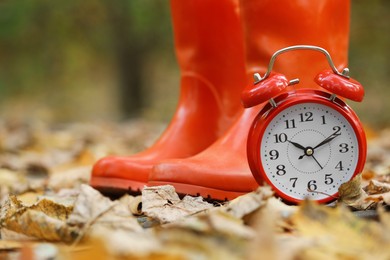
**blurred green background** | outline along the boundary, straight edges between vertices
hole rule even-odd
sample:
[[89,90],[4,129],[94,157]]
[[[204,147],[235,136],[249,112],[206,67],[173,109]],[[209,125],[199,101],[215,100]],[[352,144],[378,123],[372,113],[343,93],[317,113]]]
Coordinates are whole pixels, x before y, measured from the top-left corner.
[[[0,117],[24,120],[33,118],[53,122],[108,120],[120,120],[136,117],[142,117],[152,120],[168,121],[176,107],[179,88],[179,73],[174,55],[172,33],[168,0],[69,0],[65,1],[45,0],[2,0],[0,4]],[[352,104],[364,123],[376,127],[388,126],[390,122],[390,89],[388,85],[390,77],[390,21],[389,17],[390,0],[352,0],[352,8],[349,65],[351,76],[358,80],[365,86],[366,96],[362,104]]]

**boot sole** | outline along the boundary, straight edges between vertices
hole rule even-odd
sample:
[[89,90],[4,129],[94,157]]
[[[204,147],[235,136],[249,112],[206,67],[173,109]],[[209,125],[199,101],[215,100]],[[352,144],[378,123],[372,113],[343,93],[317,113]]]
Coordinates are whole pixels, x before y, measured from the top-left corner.
[[180,195],[201,196],[207,200],[213,200],[226,201],[234,199],[251,191],[245,192],[232,191],[220,190],[212,188],[206,187],[187,184],[170,182],[156,181],[149,181],[147,186],[152,186],[171,185],[175,187],[176,192]]
[[226,201],[234,199],[239,196],[240,196],[252,191],[244,192],[228,191],[205,187],[187,184],[170,182],[154,181],[150,181],[146,183],[125,179],[115,178],[111,178],[97,177],[95,176],[91,178],[90,185],[104,194],[108,195],[111,197],[116,197],[125,194],[137,195],[141,194],[142,189],[146,186],[155,186],[170,185],[174,186],[176,191],[181,197],[186,195],[197,196],[201,196],[207,200],[213,200]]
[[102,177],[92,176],[90,181],[90,185],[94,188],[98,190],[102,193],[110,196],[119,196],[125,194],[137,195],[141,194],[142,189],[148,184],[142,182],[125,179],[117,178],[108,178]]

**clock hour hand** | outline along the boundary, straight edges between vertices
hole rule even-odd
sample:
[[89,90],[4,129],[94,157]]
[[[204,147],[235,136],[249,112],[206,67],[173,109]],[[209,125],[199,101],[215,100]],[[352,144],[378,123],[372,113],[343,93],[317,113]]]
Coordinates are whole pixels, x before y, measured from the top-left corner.
[[306,156],[306,150],[309,148],[305,147],[298,143],[288,140],[286,140],[294,146],[304,151],[305,151],[305,153],[298,158],[301,159],[305,156]]
[[289,140],[287,140],[287,141],[296,147],[302,150],[305,150],[307,148],[295,142],[293,142]]

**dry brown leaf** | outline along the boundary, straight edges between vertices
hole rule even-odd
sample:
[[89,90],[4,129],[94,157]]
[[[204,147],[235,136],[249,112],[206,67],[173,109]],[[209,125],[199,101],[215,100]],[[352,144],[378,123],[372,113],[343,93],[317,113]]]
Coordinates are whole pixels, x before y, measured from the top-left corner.
[[372,201],[383,202],[388,205],[390,205],[390,192],[385,192],[387,193],[378,194],[374,195],[370,195],[368,199],[371,199]]
[[19,216],[18,221],[18,231],[29,236],[49,241],[58,241],[71,242],[76,238],[77,234],[77,229],[69,228],[64,221],[49,216],[42,212],[35,210],[28,210]]
[[74,167],[66,170],[60,171],[58,171],[52,174],[49,178],[48,184],[48,188],[58,191],[58,190],[68,188],[68,189],[78,187],[82,184],[87,184],[89,181],[91,173],[91,166],[80,166],[78,167]]
[[174,222],[163,225],[162,228],[156,229],[158,237],[162,244],[164,249],[161,253],[171,257],[175,256],[181,259],[246,259],[248,252],[248,244],[254,237],[254,231],[249,227],[244,225],[243,221],[221,210],[215,210],[205,211],[201,213],[183,218]]
[[265,259],[276,259],[282,253],[279,247],[279,251],[276,241],[276,231],[275,233],[277,217],[275,213],[271,208],[271,210],[264,206],[262,209],[256,212],[252,218],[252,224],[255,234],[254,238],[250,244],[249,256],[248,258],[252,260],[256,259],[260,256]]
[[0,199],[4,198],[5,197],[10,193],[18,194],[23,192],[27,190],[28,188],[28,182],[24,175],[17,171],[14,171],[0,168]]
[[39,196],[39,199],[46,199],[58,204],[68,207],[73,207],[73,204],[74,206],[76,200],[79,193],[79,190],[62,189],[57,193],[47,193],[43,195]]
[[306,247],[310,242],[303,240],[304,239],[297,241],[291,234],[294,229],[292,221],[292,217],[298,211],[298,206],[293,206],[287,205],[280,200],[274,197],[270,197],[264,206],[251,215],[250,222],[250,226],[255,230],[255,237],[250,245],[249,255],[249,259],[258,259],[260,255],[263,259],[294,259],[302,247]]
[[145,187],[142,192],[142,211],[148,216],[157,219],[162,223],[172,222],[192,214],[208,209],[213,208],[213,205],[205,201],[204,201],[202,197],[196,197],[186,196],[181,200],[175,191],[174,187],[170,185],[163,185],[165,186]]
[[10,196],[8,200],[3,205],[1,209],[0,220],[1,226],[7,229],[29,236],[50,241],[61,241],[70,242],[77,236],[77,229],[70,228],[66,225],[65,220],[73,208],[58,204],[46,199],[41,200],[30,206],[25,206],[14,196]]
[[98,191],[87,185],[83,184],[79,195],[75,203],[73,211],[66,222],[70,225],[75,225],[84,228],[84,233],[100,226],[103,226],[112,230],[122,230],[127,232],[142,231],[142,227],[138,223],[136,218],[132,214],[126,201],[127,200],[118,201],[112,201],[108,198],[101,195]]
[[390,192],[388,192],[382,195],[383,199],[384,202],[388,205],[390,205]]
[[132,196],[126,195],[120,198],[120,200],[121,203],[128,205],[130,212],[134,215],[138,216],[142,215],[142,196],[138,196],[134,197]]
[[28,210],[34,210],[39,211],[50,217],[63,221],[65,221],[73,210],[73,206],[71,206],[59,204],[49,199],[45,198],[43,198],[36,203],[30,206]]
[[1,234],[1,239],[5,241],[21,241],[19,242],[26,241],[30,241],[37,240],[37,238],[36,238],[19,233],[16,232],[5,228],[1,228],[0,230]]
[[390,184],[382,182],[380,182],[376,180],[371,180],[367,186],[366,186],[364,190],[370,195],[374,194],[378,194],[385,193],[390,191]]
[[[0,145],[3,149],[0,155],[0,198],[9,200],[0,211],[1,224],[42,239],[56,240],[63,236],[62,241],[73,238],[72,227],[76,232],[78,226],[82,227],[81,234],[88,234],[84,249],[77,246],[71,249],[85,252],[82,259],[112,258],[171,258],[220,259],[277,258],[281,259],[356,258],[389,258],[390,224],[389,212],[379,211],[380,221],[373,222],[357,219],[340,209],[332,209],[314,205],[288,206],[271,196],[262,187],[259,192],[245,195],[217,208],[202,210],[202,199],[188,197],[182,200],[173,192],[166,190],[151,195],[149,207],[159,209],[145,217],[141,215],[142,197],[125,196],[117,201],[104,200],[99,193],[80,194],[81,185],[88,182],[90,175],[90,164],[109,153],[128,154],[143,147],[151,140],[144,130],[144,122],[128,125],[65,125],[60,128],[51,128],[46,125],[31,128],[24,125],[3,129],[0,121]],[[354,180],[341,188],[341,201],[357,209],[361,209],[386,203],[390,205],[390,139],[388,130],[377,135],[368,144],[367,164],[363,173],[363,182]],[[34,238],[4,228],[0,229],[2,239],[30,240]],[[43,246],[44,257],[57,257],[52,248]],[[158,210],[162,211],[160,221],[174,221],[160,226],[155,219]],[[77,198],[79,203],[71,218],[67,217]],[[35,245],[42,244],[36,239],[30,248],[37,257]],[[7,197],[10,192],[20,195],[13,200]],[[32,188],[41,192],[23,193]],[[74,259],[74,254],[59,257]],[[49,178],[49,190],[45,189]],[[147,228],[142,229],[137,221]],[[8,250],[14,250],[11,243]],[[139,216],[136,220],[134,214]]]
[[340,186],[338,190],[339,194],[338,202],[343,203],[355,209],[362,210],[366,210],[375,205],[375,202],[372,201],[368,199],[367,200],[368,196],[362,188],[361,185],[362,178],[360,174],[356,176],[353,179],[348,182],[344,183]]
[[310,247],[302,248],[300,254],[300,259],[337,259],[341,258],[346,259],[390,259],[390,240],[386,239],[386,235],[390,230],[383,230],[383,225],[376,222],[367,221],[357,218],[353,214],[343,207],[333,208],[321,205],[317,205],[313,202],[307,201],[300,207],[300,210],[294,215],[293,220],[296,229],[297,239],[301,238],[313,240]]
[[166,224],[163,227],[167,229],[173,228],[173,229],[177,228],[184,229],[189,231],[193,231],[214,236],[223,235],[229,237],[233,237],[239,239],[250,239],[254,238],[254,233],[252,229],[244,224],[243,220],[235,217],[228,213],[222,210],[217,209],[207,212],[203,214],[199,214],[180,219],[178,221]]
[[374,171],[370,170],[364,170],[362,173],[362,179],[365,180],[370,180],[374,178],[376,174],[375,173]]
[[37,244],[36,244],[32,247],[33,259],[57,259],[59,254],[59,250],[55,245],[48,243],[39,243]]
[[15,183],[19,184],[27,181],[20,173],[7,169],[2,168],[1,170],[0,168],[0,185],[3,186],[13,187],[15,184]]
[[290,232],[294,229],[292,224],[291,221],[292,216],[296,213],[299,207],[297,206],[291,205],[287,205],[281,201],[281,200],[274,197],[270,197],[272,198],[269,198],[266,205],[263,210],[264,212],[268,212],[271,216],[273,220],[276,231],[280,233],[283,232]]
[[17,195],[17,199],[24,205],[26,206],[30,206],[37,202],[39,199],[39,197],[44,193],[40,192],[27,192],[19,195]]
[[255,235],[253,230],[247,226],[245,226],[242,220],[222,211],[216,211],[207,215],[207,221],[211,227],[214,232],[228,236],[232,236],[247,239],[253,239]]
[[259,187],[256,191],[243,195],[229,202],[226,207],[223,207],[224,210],[237,218],[242,218],[247,215],[255,211],[264,205],[265,205],[268,199],[273,196],[273,192],[269,186],[262,186],[264,187]]
[[0,252],[3,251],[7,250],[11,250],[20,249],[22,247],[22,243],[17,241],[6,241],[2,239],[1,241],[0,239]]
[[103,196],[100,192],[87,185],[81,185],[80,189],[80,193],[76,200],[73,211],[67,220],[68,224],[82,226],[93,221],[97,220],[102,215],[113,208],[117,203],[112,201],[108,198]]
[[155,253],[163,252],[164,250],[161,243],[158,239],[153,232],[129,232],[129,230],[123,229],[113,229],[103,226],[96,226],[92,231],[89,238],[93,241],[98,239],[103,241],[106,249],[112,255],[122,256],[145,257],[151,255]]

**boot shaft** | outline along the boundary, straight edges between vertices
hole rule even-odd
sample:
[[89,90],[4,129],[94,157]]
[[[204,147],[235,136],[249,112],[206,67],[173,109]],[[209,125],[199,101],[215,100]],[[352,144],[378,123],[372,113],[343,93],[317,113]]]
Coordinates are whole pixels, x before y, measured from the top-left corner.
[[[350,0],[316,0],[312,1],[302,0],[291,1],[287,0],[240,0],[240,7],[245,37],[246,60],[247,70],[251,77],[255,71],[264,74],[270,58],[274,52],[285,47],[302,44],[319,46],[326,49],[331,55],[336,66],[341,70],[347,65],[349,36]],[[313,81],[316,74],[328,67],[328,63],[322,54],[311,51],[297,51],[290,53],[286,53],[278,57],[274,67],[274,71],[285,74],[288,79],[300,78],[301,83],[297,86],[308,87],[317,87]]]
[[215,95],[223,114],[231,118],[235,117],[241,109],[240,98],[240,93],[247,83],[245,64],[244,44],[242,36],[243,35],[240,17],[238,0],[171,0],[171,11],[174,35],[175,50],[182,76],[189,77],[194,77],[211,88]]

